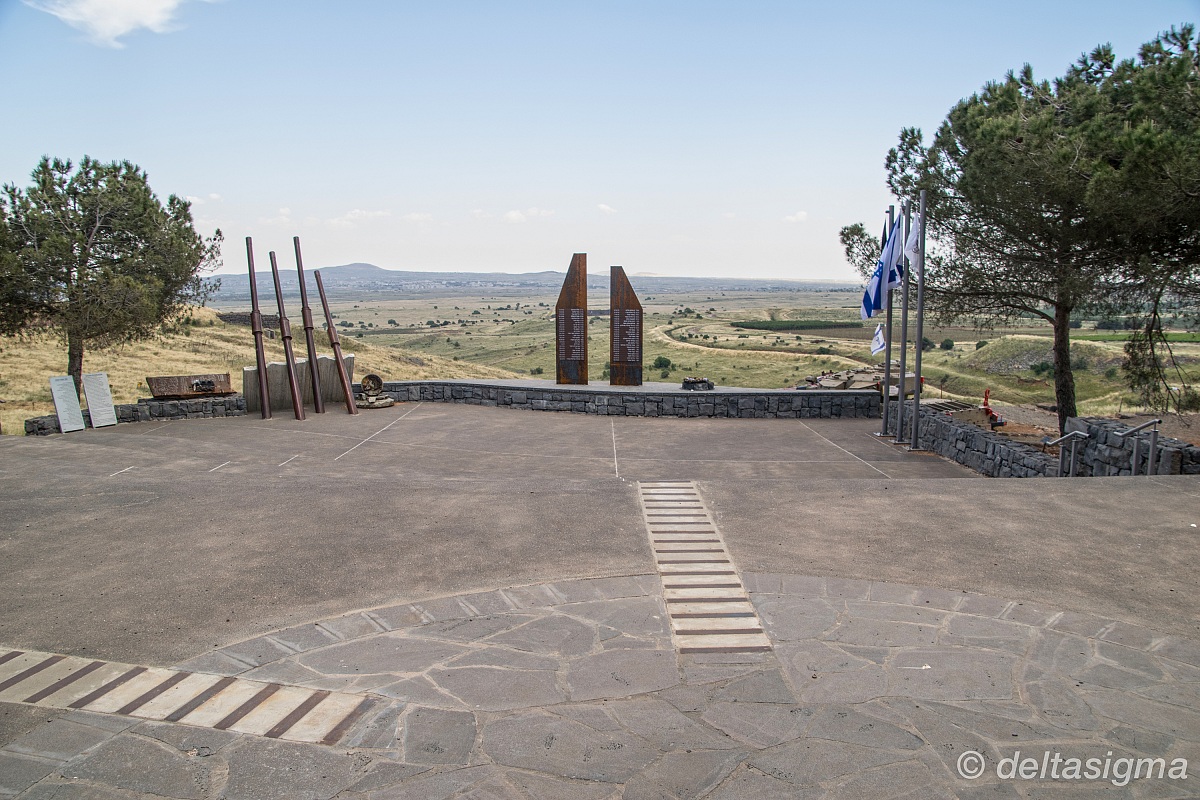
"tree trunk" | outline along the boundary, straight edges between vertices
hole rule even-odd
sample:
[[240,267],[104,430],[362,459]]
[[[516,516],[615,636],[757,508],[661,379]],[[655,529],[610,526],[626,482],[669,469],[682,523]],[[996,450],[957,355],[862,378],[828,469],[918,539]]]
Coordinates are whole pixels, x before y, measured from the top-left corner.
[[1070,349],[1070,316],[1071,308],[1063,306],[1056,306],[1053,324],[1054,335],[1053,346],[1053,362],[1055,381],[1055,392],[1060,434],[1064,433],[1067,419],[1077,415],[1076,404],[1075,384],[1071,368]]
[[68,331],[67,335],[68,343],[68,374],[73,380],[76,389],[77,395],[82,396],[82,386],[81,379],[84,349],[82,336],[74,332]]

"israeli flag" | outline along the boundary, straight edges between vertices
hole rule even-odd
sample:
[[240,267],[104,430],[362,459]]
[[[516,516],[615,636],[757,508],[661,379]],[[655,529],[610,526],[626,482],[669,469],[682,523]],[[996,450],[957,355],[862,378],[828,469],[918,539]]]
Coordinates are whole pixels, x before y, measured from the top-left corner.
[[868,320],[874,313],[882,308],[883,285],[882,276],[882,265],[877,264],[876,269],[868,281],[862,302],[861,319]]
[[871,354],[876,355],[886,349],[886,341],[883,332],[883,327],[881,323],[878,325],[871,343]]
[[[867,320],[884,307],[884,297],[886,290],[901,286],[903,281],[902,252],[901,242],[902,236],[901,228],[902,220],[896,219],[875,269],[864,293],[861,311],[861,319]],[[886,283],[884,278],[886,273]]]

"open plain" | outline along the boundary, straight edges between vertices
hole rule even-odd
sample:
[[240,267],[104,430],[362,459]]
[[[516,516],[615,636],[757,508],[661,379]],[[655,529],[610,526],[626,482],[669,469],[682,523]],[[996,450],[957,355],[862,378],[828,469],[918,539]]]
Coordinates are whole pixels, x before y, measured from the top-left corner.
[[[876,438],[877,421],[613,418],[426,403],[403,403],[352,417],[337,409],[299,423],[284,415],[136,424],[59,436],[0,439],[3,519],[0,637],[0,798],[81,798],[802,797],[1191,797],[1191,779],[1003,779],[994,768],[1013,753],[1200,761],[1200,621],[1194,576],[1200,485],[1189,477],[993,480]],[[694,514],[711,525],[754,616],[731,614],[735,625],[760,626],[770,648],[759,652],[688,652],[677,604],[653,517]],[[976,780],[961,777],[970,752],[988,766]],[[104,697],[100,675],[131,676]]]

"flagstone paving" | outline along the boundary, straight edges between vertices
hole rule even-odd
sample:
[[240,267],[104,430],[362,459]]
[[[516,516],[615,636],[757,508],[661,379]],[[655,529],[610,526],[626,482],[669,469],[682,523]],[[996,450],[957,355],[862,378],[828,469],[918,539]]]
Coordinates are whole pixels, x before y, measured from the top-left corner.
[[[25,798],[339,798],[365,800],[398,798],[881,797],[1037,797],[1036,789],[1064,796],[1189,797],[1190,782],[1142,779],[1128,785],[1000,781],[993,772],[971,782],[957,776],[958,760],[969,749],[991,764],[1020,752],[1054,751],[1077,757],[1183,758],[1200,764],[1200,646],[1197,642],[1098,617],[1040,609],[981,595],[873,582],[751,572],[742,578],[774,649],[760,653],[694,654],[677,652],[657,575],[556,582],[371,609],[295,627],[227,646],[179,665],[177,674],[224,676],[246,685],[277,685],[303,696],[316,692],[377,701],[371,715],[332,745],[287,741],[186,716],[176,723],[138,717],[139,710],[53,714],[0,749],[0,796]],[[6,687],[3,699],[45,707],[54,702],[35,673]]]
[[[994,767],[1020,750],[1022,757],[1200,759],[1200,648],[1194,590],[1196,482],[1187,478],[988,481],[930,456],[906,453],[874,438],[875,421],[619,420],[411,403],[371,415],[122,426],[38,440],[0,440],[0,517],[0,799],[468,798],[1195,798],[1195,779],[1079,780],[999,779]],[[762,631],[754,652],[687,652],[688,629],[716,637],[724,624]],[[988,769],[975,781],[959,777],[960,760],[978,754]],[[689,564],[693,556],[718,568],[716,581]],[[118,676],[129,681],[88,699]]]

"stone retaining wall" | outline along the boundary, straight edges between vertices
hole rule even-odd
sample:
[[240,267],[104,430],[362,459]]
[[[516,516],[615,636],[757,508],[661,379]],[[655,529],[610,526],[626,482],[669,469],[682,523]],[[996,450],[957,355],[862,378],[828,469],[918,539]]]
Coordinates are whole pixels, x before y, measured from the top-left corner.
[[742,391],[698,392],[679,390],[663,392],[588,390],[555,385],[551,388],[531,388],[456,381],[384,382],[384,392],[398,401],[450,402],[489,406],[503,406],[533,410],[558,411],[603,415],[634,416],[768,418],[878,418],[880,411],[880,393],[872,391]]
[[[922,408],[918,425],[918,443],[921,448],[962,464],[982,474],[994,477],[1055,477],[1059,475],[1059,457],[1045,454],[1037,447],[1015,442],[1001,434],[959,421],[947,413],[929,411]],[[1079,444],[1076,476],[1127,476],[1132,474],[1131,467],[1134,437],[1117,437],[1112,434],[1131,428],[1117,420],[1082,418],[1069,418],[1067,431],[1080,430],[1090,437]],[[1200,474],[1200,448],[1175,439],[1159,438],[1157,474]],[[1144,475],[1149,455],[1148,433],[1143,430],[1137,473]],[[911,439],[912,402],[905,402],[905,437]],[[890,407],[894,415],[896,406],[893,402]]]
[[[1144,430],[1133,436],[1114,436],[1116,432],[1128,431],[1131,427],[1118,420],[1087,418],[1070,418],[1067,424],[1067,431],[1077,430],[1088,434],[1088,439],[1079,446],[1079,474],[1100,476],[1130,475],[1135,437],[1140,437],[1139,457],[1135,472],[1142,475],[1146,474],[1149,455],[1149,430]],[[1155,474],[1200,474],[1200,447],[1172,438],[1160,437],[1157,444],[1158,456]]]
[[[114,405],[118,423],[140,422],[161,419],[167,420],[239,416],[246,414],[245,400],[241,395],[231,395],[224,397],[168,401],[144,399],[135,404]],[[49,415],[25,420],[25,435],[47,435],[60,432],[59,423],[56,415]],[[88,409],[82,411],[85,425],[91,426]]]

